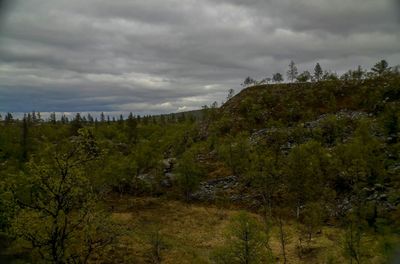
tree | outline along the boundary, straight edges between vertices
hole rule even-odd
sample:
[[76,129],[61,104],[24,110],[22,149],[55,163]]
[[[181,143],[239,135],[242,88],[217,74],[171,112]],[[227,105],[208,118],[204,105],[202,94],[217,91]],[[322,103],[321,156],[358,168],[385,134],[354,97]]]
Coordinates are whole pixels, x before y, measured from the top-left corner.
[[256,82],[253,78],[250,77],[247,77],[241,85],[241,86],[246,87],[248,87],[257,83]]
[[29,143],[28,145],[29,133],[29,124],[28,120],[26,116],[25,115],[22,121],[22,126],[21,141],[20,146],[21,144],[21,160],[22,162],[26,162],[28,159],[28,149]]
[[[128,140],[131,142],[136,143],[137,141],[137,121],[135,117],[133,116],[132,112],[131,112],[128,117],[127,122],[126,131],[127,129]],[[163,114],[161,117],[162,121],[164,118]]]
[[310,80],[312,76],[311,75],[309,71],[304,71],[304,72],[297,76],[296,79],[299,82],[306,82]]
[[359,65],[356,70],[350,70],[344,73],[340,78],[341,79],[345,81],[352,80],[358,80],[358,81],[362,80],[365,76],[366,72],[364,71],[360,65]]
[[339,78],[337,74],[337,73],[326,71],[325,71],[322,77],[322,80],[332,81],[336,81],[340,79]]
[[299,238],[299,249],[301,254],[303,250],[303,243],[302,245],[303,240],[306,240],[308,248],[312,240],[312,236],[316,233],[321,230],[323,223],[324,212],[322,202],[318,201],[314,202],[310,202],[305,205],[304,214],[301,220],[301,223],[298,223],[299,231],[300,231]]
[[250,145],[248,139],[248,133],[240,133],[234,137],[230,136],[230,135],[226,137],[226,141],[225,144],[221,144],[218,149],[218,154],[226,163],[231,169],[232,173],[236,175],[241,175],[246,169],[248,165],[249,159],[249,155]]
[[285,221],[284,223],[283,213],[284,215],[284,209],[277,209],[278,213],[275,214],[275,218],[278,228],[278,238],[280,245],[283,259],[283,263],[286,264],[287,262],[287,244],[289,244],[291,237],[289,233],[286,229],[284,225]]
[[345,230],[342,240],[342,244],[343,252],[346,257],[350,259],[350,263],[353,263],[353,259],[358,264],[363,263],[364,258],[363,253],[363,246],[364,232],[362,226],[364,225],[360,222],[364,222],[360,218],[355,215],[357,214],[350,213],[346,219]]
[[80,128],[81,129],[83,127],[82,123],[83,121],[81,116],[80,113],[76,113],[75,118],[72,120],[70,128],[71,135],[77,135]]
[[89,179],[84,175],[85,166],[99,158],[101,153],[93,136],[90,131],[80,129],[77,136],[65,141],[54,147],[49,147],[45,154],[35,160],[31,160],[28,166],[29,175],[22,177],[13,190],[15,199],[20,209],[13,222],[12,229],[18,237],[31,243],[33,255],[40,258],[41,262],[58,263],[86,263],[94,251],[103,247],[112,241],[111,227],[107,225],[107,216],[96,209],[95,204],[97,200],[90,186]]
[[272,229],[272,209],[274,205],[274,199],[276,194],[279,187],[279,174],[276,157],[274,157],[274,153],[270,152],[265,152],[265,146],[259,146],[254,152],[250,159],[250,165],[248,170],[246,173],[250,179],[252,186],[261,200],[262,207],[261,209],[264,223],[265,243],[267,249],[271,252],[270,242],[270,238]]
[[227,101],[231,99],[234,95],[235,92],[234,89],[232,89],[232,88],[228,90],[228,92]]
[[278,172],[277,163],[273,153],[263,151],[263,147],[259,147],[253,154],[250,158],[250,164],[247,172],[246,173],[250,179],[254,189],[262,199],[263,212],[264,220],[266,220],[272,216],[273,197],[278,185]]
[[288,79],[292,82],[295,80],[296,80],[298,73],[297,67],[293,60],[292,60],[289,65],[289,70],[288,68],[287,75]]
[[314,77],[316,81],[320,81],[322,79],[323,75],[323,71],[319,63],[317,63],[314,68]]
[[273,74],[272,80],[276,83],[279,83],[283,82],[283,77],[281,73],[277,73]]
[[179,160],[177,166],[176,170],[177,174],[177,180],[180,188],[185,198],[186,202],[190,201],[190,197],[193,191],[198,187],[202,173],[202,172],[196,161],[196,154],[190,150],[185,152]]
[[50,113],[49,120],[50,123],[54,125],[55,123],[56,125],[56,115],[53,111],[53,113]]
[[162,263],[162,254],[163,252],[166,248],[166,244],[164,240],[165,240],[162,234],[159,226],[156,226],[151,228],[148,234],[148,243],[150,244],[150,248],[148,254],[147,253],[150,263],[158,264]]
[[390,66],[389,68],[388,63],[386,60],[382,60],[378,62],[377,62],[371,69],[374,74],[379,76],[390,71]]
[[272,78],[271,77],[267,77],[262,81],[265,82],[267,84],[269,84],[271,82]]
[[299,220],[302,213],[303,206],[309,202],[318,201],[330,194],[329,190],[326,185],[329,174],[325,171],[329,169],[329,156],[319,143],[314,141],[310,141],[308,142],[297,146],[291,150],[287,158],[287,180],[290,194],[288,198],[295,209],[296,207],[296,218]]
[[266,263],[266,261],[271,260],[271,255],[268,260],[268,254],[265,247],[265,235],[262,230],[262,228],[258,221],[245,212],[241,212],[232,219],[227,231],[225,246],[215,251],[213,257],[216,263],[248,264],[255,263]]
[[375,137],[371,135],[372,131],[369,123],[362,120],[357,129],[353,138],[345,144],[338,146],[337,150],[338,162],[337,166],[340,168],[343,179],[347,185],[347,198],[350,202],[352,210],[348,212],[348,216],[344,221],[347,226],[347,221],[353,222],[355,230],[359,228],[361,232],[365,225],[365,220],[368,219],[368,224],[376,229],[377,221],[379,217],[378,203],[375,198],[368,200],[369,192],[368,190],[372,188],[377,184],[384,184],[386,176],[384,152],[380,143]]
[[365,74],[365,72],[360,65],[359,65],[356,70],[352,71],[351,74],[352,72],[351,76],[353,80],[360,80],[364,78]]
[[92,115],[89,113],[87,115],[87,121],[91,124],[95,123],[94,122],[94,119]]
[[14,120],[13,116],[9,111],[5,116],[4,120],[6,125],[7,124],[8,124],[13,122]]

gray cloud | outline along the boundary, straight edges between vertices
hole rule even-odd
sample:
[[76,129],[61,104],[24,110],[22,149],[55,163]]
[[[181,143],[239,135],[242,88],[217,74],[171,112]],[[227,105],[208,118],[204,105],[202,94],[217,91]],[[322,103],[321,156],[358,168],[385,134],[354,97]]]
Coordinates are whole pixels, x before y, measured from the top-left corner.
[[202,105],[223,100],[229,88],[239,89],[240,81],[249,75],[260,79],[277,71],[284,72],[289,60],[295,60],[301,70],[310,70],[318,60],[324,68],[340,72],[359,64],[369,67],[377,60],[385,58],[392,64],[400,64],[399,6],[396,0],[305,0],[301,1],[285,0],[182,0],[115,1],[101,0],[33,0],[27,1],[15,0],[12,5],[3,5],[0,20],[0,111],[24,112],[34,110],[46,112],[104,111],[111,112],[164,113],[198,108]]

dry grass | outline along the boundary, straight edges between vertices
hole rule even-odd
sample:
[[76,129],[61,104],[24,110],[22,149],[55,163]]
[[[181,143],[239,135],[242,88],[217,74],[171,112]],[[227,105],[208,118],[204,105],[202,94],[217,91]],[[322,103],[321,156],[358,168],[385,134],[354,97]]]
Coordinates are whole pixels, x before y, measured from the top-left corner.
[[[150,263],[149,259],[150,245],[149,241],[150,234],[156,230],[161,234],[165,245],[162,255],[163,263],[210,263],[210,255],[214,249],[222,245],[224,241],[224,233],[231,217],[239,212],[235,210],[222,210],[215,207],[207,207],[200,205],[188,205],[181,202],[154,198],[139,198],[125,197],[110,201],[114,206],[113,220],[123,228],[123,234],[119,241],[119,245],[111,254],[114,263]],[[314,238],[309,246],[309,250],[299,258],[297,247],[298,241],[294,225],[288,223],[285,227],[289,232],[291,238],[288,247],[288,263],[343,263],[340,252],[339,242],[340,230],[329,227],[324,228],[322,234]],[[281,262],[277,230],[273,229],[271,244],[277,263]],[[327,262],[330,258],[334,262]]]

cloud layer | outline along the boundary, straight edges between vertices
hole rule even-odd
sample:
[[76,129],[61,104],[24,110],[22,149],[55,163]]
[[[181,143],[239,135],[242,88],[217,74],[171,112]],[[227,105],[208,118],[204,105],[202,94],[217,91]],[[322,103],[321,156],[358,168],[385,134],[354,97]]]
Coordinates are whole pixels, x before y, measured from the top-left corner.
[[284,72],[289,60],[293,59],[298,65],[300,70],[310,70],[318,60],[324,68],[341,72],[359,64],[369,67],[377,60],[384,58],[391,64],[400,64],[400,7],[396,0],[182,0],[113,1],[104,0],[14,0],[12,5],[0,4],[3,10],[0,14],[0,112],[54,111],[59,112],[134,112],[140,114],[163,113],[194,109],[206,104],[223,100],[229,88],[239,89],[239,84],[248,75],[258,78],[263,78],[277,71]]

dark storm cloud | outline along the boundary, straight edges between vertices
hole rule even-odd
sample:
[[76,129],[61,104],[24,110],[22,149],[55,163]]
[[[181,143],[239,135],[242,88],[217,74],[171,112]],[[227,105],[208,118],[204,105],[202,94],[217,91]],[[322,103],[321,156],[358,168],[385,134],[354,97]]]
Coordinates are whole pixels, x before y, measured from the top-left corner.
[[229,88],[238,88],[242,79],[249,75],[260,79],[277,71],[283,72],[291,58],[298,63],[300,70],[311,69],[318,60],[323,67],[340,72],[360,64],[369,67],[377,60],[385,58],[392,64],[400,64],[399,4],[396,0],[235,0],[150,0],[146,1],[72,0],[16,0],[2,15],[0,30],[0,112],[8,111],[21,112],[34,110],[63,112],[88,111],[159,113],[193,109],[212,102],[223,100]]

